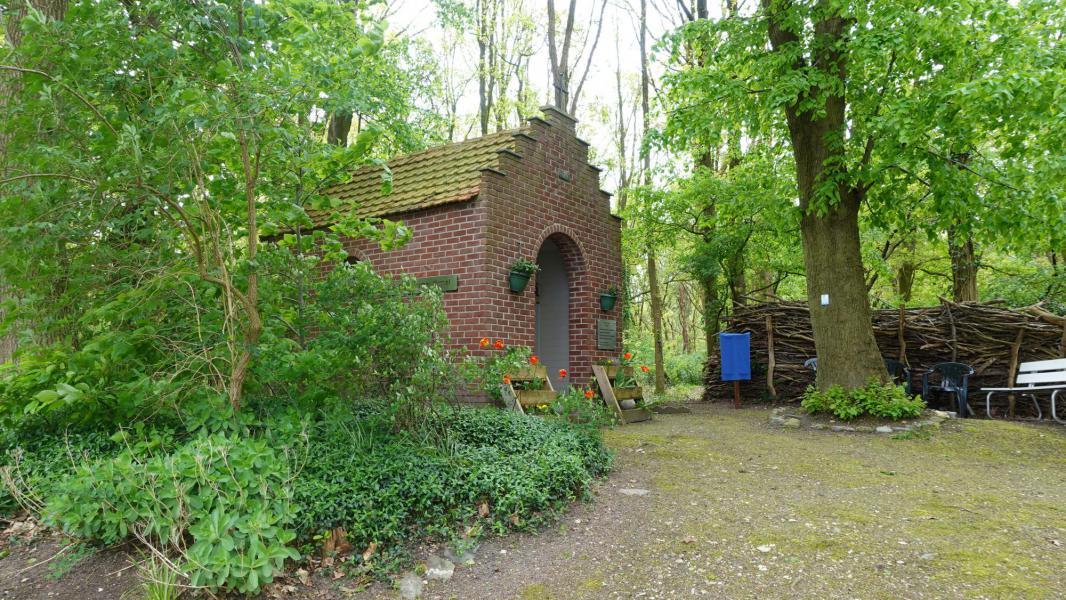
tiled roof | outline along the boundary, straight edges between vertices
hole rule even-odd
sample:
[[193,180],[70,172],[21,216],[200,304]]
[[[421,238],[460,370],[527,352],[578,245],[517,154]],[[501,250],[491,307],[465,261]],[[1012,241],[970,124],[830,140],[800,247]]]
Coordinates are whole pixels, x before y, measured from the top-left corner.
[[473,199],[479,192],[482,168],[498,168],[498,151],[516,149],[514,135],[524,130],[508,130],[460,142],[443,145],[419,152],[398,157],[387,162],[393,174],[391,194],[382,194],[382,168],[372,165],[360,167],[353,172],[349,181],[326,189],[325,195],[345,201],[343,205],[331,209],[309,210],[308,214],[317,226],[328,225],[337,211],[354,211],[359,217],[374,217],[409,212],[449,203]]

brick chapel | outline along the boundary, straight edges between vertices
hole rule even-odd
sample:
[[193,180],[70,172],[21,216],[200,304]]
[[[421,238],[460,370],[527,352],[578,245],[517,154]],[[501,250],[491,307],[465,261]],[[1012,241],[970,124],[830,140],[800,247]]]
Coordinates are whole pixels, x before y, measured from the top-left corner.
[[[398,219],[413,231],[411,240],[400,249],[384,251],[370,239],[348,239],[343,242],[352,258],[370,263],[381,274],[404,273],[442,287],[444,308],[450,323],[448,346],[476,351],[482,338],[533,348],[560,390],[557,369],[567,369],[575,381],[588,380],[597,361],[618,357],[622,333],[620,303],[605,311],[599,301],[600,293],[622,288],[621,219],[611,213],[609,194],[598,187],[601,169],[588,163],[589,144],[576,137],[574,118],[552,107],[543,107],[544,118],[531,117],[523,127],[413,153],[387,161],[392,172],[392,193],[381,192],[381,167],[366,166],[354,171],[350,180],[325,192],[352,203],[359,216]],[[508,281],[511,266],[520,258],[536,262],[540,269],[521,293],[511,292]],[[311,213],[317,227],[328,225],[329,213]]]

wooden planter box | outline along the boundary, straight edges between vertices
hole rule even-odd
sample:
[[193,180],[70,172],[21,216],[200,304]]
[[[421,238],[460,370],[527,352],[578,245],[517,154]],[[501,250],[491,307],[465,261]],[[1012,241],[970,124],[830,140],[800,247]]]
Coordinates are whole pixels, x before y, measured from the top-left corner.
[[519,403],[524,407],[546,405],[551,404],[556,398],[556,392],[549,389],[541,390],[516,390]]
[[[628,399],[638,399],[643,398],[643,390],[639,387],[615,388],[613,382],[615,378],[623,367],[615,366],[607,367],[596,365],[593,369],[604,403],[615,413],[622,424],[634,423],[651,419],[654,414],[644,406],[631,409],[622,409],[619,404],[619,400]],[[625,367],[627,375],[632,376],[632,367]]]
[[641,387],[632,387],[630,388],[614,388],[614,393],[617,400],[632,399],[636,400],[643,398],[643,391]]

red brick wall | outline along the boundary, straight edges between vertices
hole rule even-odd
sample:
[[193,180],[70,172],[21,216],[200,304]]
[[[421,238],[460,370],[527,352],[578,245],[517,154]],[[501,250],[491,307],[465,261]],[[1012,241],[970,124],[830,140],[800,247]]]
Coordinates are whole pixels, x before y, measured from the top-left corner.
[[[477,351],[477,341],[484,337],[504,340],[508,345],[535,346],[535,279],[521,295],[509,292],[508,275],[512,263],[520,258],[535,260],[542,243],[551,236],[564,256],[570,280],[570,378],[581,385],[591,377],[591,366],[602,359],[618,357],[621,346],[621,302],[610,313],[599,309],[599,293],[611,287],[622,289],[621,222],[610,214],[609,195],[599,189],[599,170],[588,164],[588,145],[576,137],[573,120],[561,112],[545,107],[545,119],[532,118],[528,137],[518,135],[517,154],[501,153],[499,171],[484,170],[478,199],[399,216],[413,231],[412,241],[399,250],[384,252],[366,240],[348,241],[349,252],[371,262],[380,273],[405,272],[416,277],[458,274],[460,290],[443,294],[450,325],[451,347]],[[603,318],[615,319],[618,324],[618,351],[596,350],[596,320]]]
[[491,316],[483,293],[493,287],[485,269],[485,248],[483,242],[487,223],[484,202],[471,201],[446,205],[391,218],[403,221],[412,231],[412,239],[400,249],[384,251],[373,241],[362,239],[345,241],[346,250],[357,259],[371,262],[377,272],[385,274],[406,273],[417,278],[447,275],[458,275],[458,291],[443,293],[443,304],[450,323],[449,347],[476,347],[478,340],[488,335],[483,322]]
[[535,281],[521,294],[513,294],[506,288],[506,277],[512,263],[519,258],[535,259],[542,243],[550,236],[563,253],[570,279],[570,371],[573,382],[583,383],[592,376],[591,366],[602,359],[617,357],[620,352],[596,351],[596,320],[602,318],[616,319],[619,326],[619,346],[621,342],[620,302],[609,314],[599,309],[599,293],[610,287],[621,289],[622,274],[620,221],[610,214],[609,196],[599,189],[599,170],[588,164],[588,145],[575,136],[573,119],[553,109],[544,109],[546,120],[532,119],[530,133],[531,139],[520,137],[517,150],[521,159],[506,153],[502,156],[499,170],[506,175],[485,172],[482,182],[482,196],[488,204],[487,267],[495,281],[500,282],[493,291],[495,301],[488,305],[498,331],[511,343],[532,346],[535,342]]

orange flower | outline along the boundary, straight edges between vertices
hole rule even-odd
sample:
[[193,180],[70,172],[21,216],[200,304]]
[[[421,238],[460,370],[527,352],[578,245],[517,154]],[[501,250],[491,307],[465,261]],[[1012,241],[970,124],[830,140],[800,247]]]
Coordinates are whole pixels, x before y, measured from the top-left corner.
[[494,348],[498,350],[502,350],[504,347],[504,343],[503,341],[499,339],[495,341]]
[[535,355],[531,356],[530,355],[529,362],[532,365],[537,365],[539,361],[539,358]]
[[649,367],[645,365],[641,365],[640,369],[641,369],[642,372],[647,373],[650,371]]
[[592,390],[586,390],[585,394],[585,398],[587,399],[591,399],[593,398],[595,394]]
[[623,356],[624,359],[629,360],[633,357],[633,354],[630,352],[625,352]]
[[510,385],[511,383],[511,378],[508,376],[510,375],[504,375],[503,378],[503,383],[507,385]]
[[480,347],[483,348],[487,348],[490,344],[490,340],[487,338],[482,338],[479,343]]
[[560,378],[566,378],[567,376],[567,370],[565,369],[559,369],[558,374]]

